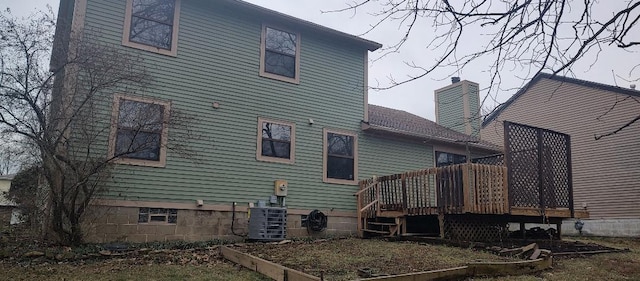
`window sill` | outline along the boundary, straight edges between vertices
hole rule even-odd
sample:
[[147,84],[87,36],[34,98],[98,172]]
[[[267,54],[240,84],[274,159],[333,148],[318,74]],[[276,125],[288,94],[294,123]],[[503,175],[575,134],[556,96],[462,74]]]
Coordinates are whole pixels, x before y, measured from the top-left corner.
[[129,41],[124,41],[123,39],[122,45],[125,46],[129,47],[146,51],[155,53],[172,57],[177,57],[177,48],[173,48],[170,50],[160,48],[143,44]]
[[113,163],[117,164],[126,165],[140,166],[153,167],[158,167],[163,168],[166,166],[166,162],[161,160],[161,161],[142,160],[136,159],[132,159],[121,158],[113,160]]
[[323,182],[326,183],[334,184],[349,185],[357,185],[360,183],[356,180],[347,180],[337,179],[327,178],[323,178]]
[[263,77],[275,80],[286,82],[298,85],[299,84],[300,84],[299,80],[299,76],[295,78],[290,78],[285,76],[281,76],[276,74],[269,73],[261,70],[260,72],[260,76]]
[[291,165],[295,163],[295,159],[290,159],[278,158],[262,156],[258,156],[257,158],[256,156],[256,160],[262,162],[276,163],[289,164]]

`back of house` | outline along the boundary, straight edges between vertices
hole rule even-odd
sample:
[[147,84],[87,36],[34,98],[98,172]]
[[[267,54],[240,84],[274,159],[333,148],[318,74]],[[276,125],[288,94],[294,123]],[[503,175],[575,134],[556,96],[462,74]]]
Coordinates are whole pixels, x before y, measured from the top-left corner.
[[[369,115],[384,116],[379,122],[403,123],[402,118],[412,118],[426,126],[439,126],[430,121],[405,112],[368,105],[367,79],[368,53],[380,48],[379,44],[238,0],[200,1],[168,0],[61,0],[57,39],[82,35],[139,57],[153,79],[145,88],[104,93],[108,100],[100,109],[101,119],[94,124],[108,128],[99,140],[106,158],[117,157],[105,191],[94,203],[93,212],[85,218],[86,240],[100,242],[116,240],[138,242],[178,239],[199,240],[234,237],[247,234],[248,206],[286,206],[286,236],[309,235],[305,220],[312,210],[321,210],[328,219],[325,234],[352,233],[356,231],[355,193],[360,179],[434,166],[434,146],[464,153],[464,145],[455,141],[466,136],[440,126],[445,138],[416,126],[406,130],[369,122]],[[176,115],[188,117],[186,126],[176,126],[171,121]],[[496,151],[494,146],[472,144],[473,148],[486,152]],[[132,123],[143,119],[156,124],[133,128]],[[144,141],[147,147],[138,151],[129,150]],[[391,117],[384,115],[389,112],[400,114]]]

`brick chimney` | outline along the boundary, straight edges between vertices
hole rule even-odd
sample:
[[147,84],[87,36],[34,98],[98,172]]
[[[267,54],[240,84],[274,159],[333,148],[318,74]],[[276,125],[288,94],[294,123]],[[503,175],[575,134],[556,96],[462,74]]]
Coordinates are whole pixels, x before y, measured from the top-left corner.
[[446,127],[468,135],[479,137],[480,123],[481,125],[480,114],[479,84],[466,80],[461,81],[460,77],[451,77],[452,84],[434,91],[436,123]]

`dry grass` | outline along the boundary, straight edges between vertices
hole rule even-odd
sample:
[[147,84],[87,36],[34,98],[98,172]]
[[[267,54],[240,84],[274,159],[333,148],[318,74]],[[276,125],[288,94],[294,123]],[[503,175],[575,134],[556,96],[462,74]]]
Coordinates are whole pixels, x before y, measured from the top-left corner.
[[475,250],[444,246],[438,246],[413,242],[388,242],[380,240],[366,240],[351,238],[317,243],[296,242],[282,245],[262,244],[247,244],[239,250],[316,276],[323,274],[326,279],[331,281],[352,280],[358,278],[357,270],[361,268],[371,268],[374,274],[398,274],[456,267],[472,261],[497,261],[510,259]]
[[640,280],[640,238],[582,238],[577,241],[594,243],[617,248],[628,248],[632,252],[623,253],[600,254],[586,257],[570,258],[556,258],[554,261],[554,269],[534,276],[520,276],[480,279],[474,280],[500,280],[504,281],[547,280],[574,280],[578,281],[591,280]]
[[206,265],[167,265],[161,264],[139,265],[132,265],[127,262],[115,261],[114,260],[82,265],[59,264],[48,265],[44,264],[24,267],[6,264],[0,264],[1,275],[0,280],[63,280],[70,281],[93,280],[99,281],[149,280],[161,281],[180,280],[205,280],[228,281],[265,281],[270,279],[245,269],[240,270],[237,266],[227,263],[221,263]]
[[[497,261],[506,259],[487,253],[473,250],[411,242],[388,242],[377,240],[340,239],[323,242],[296,242],[282,245],[264,244],[247,244],[236,249],[318,276],[323,273],[326,280],[336,281],[357,279],[357,268],[369,267],[375,273],[394,274],[448,268],[458,266],[474,261]],[[0,261],[0,280],[226,280],[230,281],[253,280],[270,280],[265,277],[221,260],[215,253],[186,251],[183,253],[152,259],[148,257],[88,261],[83,264],[58,264],[54,262],[25,266],[10,260]],[[628,248],[632,251],[628,253],[603,254],[578,258],[555,258],[554,269],[534,275],[491,278],[477,278],[473,280],[501,280],[505,281],[524,280],[640,280],[640,238],[628,239],[604,238],[584,238],[579,241],[595,243],[618,248]],[[176,263],[184,258],[196,254],[200,263],[194,264],[192,259],[183,264]],[[210,258],[203,261],[203,254]]]

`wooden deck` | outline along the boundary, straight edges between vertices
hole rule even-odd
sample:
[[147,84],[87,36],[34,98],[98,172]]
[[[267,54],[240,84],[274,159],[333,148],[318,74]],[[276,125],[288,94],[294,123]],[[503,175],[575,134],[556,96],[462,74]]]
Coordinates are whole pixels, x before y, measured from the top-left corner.
[[362,237],[364,231],[379,232],[379,230],[372,231],[369,226],[376,218],[395,218],[396,226],[389,227],[388,232],[395,234],[402,234],[402,229],[406,229],[406,218],[411,216],[446,215],[462,215],[466,214],[528,217],[550,217],[558,219],[589,216],[584,212],[575,213],[570,208],[560,207],[550,207],[537,208],[510,205],[510,190],[506,166],[466,163],[455,165],[408,172],[372,178],[360,182],[360,190],[356,193],[358,216],[358,231]]

